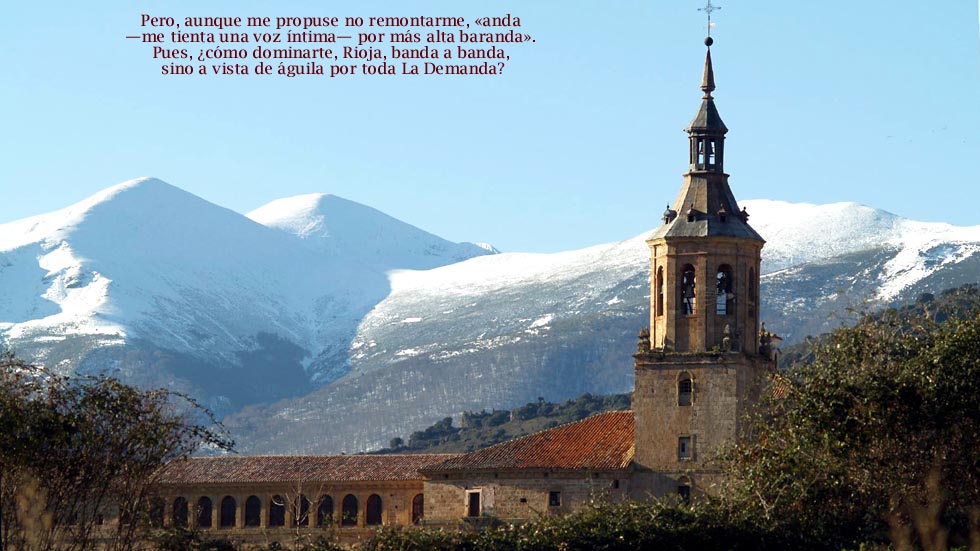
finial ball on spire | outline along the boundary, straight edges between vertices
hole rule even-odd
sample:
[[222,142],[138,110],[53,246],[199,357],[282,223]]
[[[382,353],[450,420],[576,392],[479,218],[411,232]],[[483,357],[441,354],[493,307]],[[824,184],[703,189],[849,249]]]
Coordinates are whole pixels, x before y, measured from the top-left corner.
[[712,46],[714,41],[712,37],[708,36],[709,37],[706,37],[704,41],[705,45],[709,47]]

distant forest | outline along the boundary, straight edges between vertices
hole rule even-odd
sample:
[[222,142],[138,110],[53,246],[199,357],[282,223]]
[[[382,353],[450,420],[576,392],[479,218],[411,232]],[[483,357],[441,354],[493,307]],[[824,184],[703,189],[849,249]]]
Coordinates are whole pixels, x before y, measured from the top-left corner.
[[631,409],[630,393],[605,396],[585,394],[577,398],[559,403],[547,402],[542,398],[511,410],[498,410],[463,413],[460,427],[453,426],[453,418],[447,417],[425,429],[412,433],[406,442],[401,438],[392,439],[389,447],[374,453],[447,453],[468,452],[543,430],[580,420],[600,412]]

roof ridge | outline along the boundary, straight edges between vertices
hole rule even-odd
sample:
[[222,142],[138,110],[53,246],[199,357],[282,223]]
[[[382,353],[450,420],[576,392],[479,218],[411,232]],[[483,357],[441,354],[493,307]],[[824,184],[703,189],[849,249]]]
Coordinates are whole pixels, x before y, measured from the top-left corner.
[[[420,468],[421,473],[464,468],[540,468],[550,461],[554,468],[589,468],[588,463],[594,459],[594,454],[599,453],[603,458],[598,461],[606,464],[605,468],[624,468],[620,465],[627,456],[631,458],[634,423],[632,410],[616,410],[596,413],[585,418],[542,430],[464,454],[437,464]],[[533,467],[527,462],[534,449],[551,459],[542,459],[543,463]],[[614,467],[608,462],[610,455],[620,453],[624,454]],[[619,449],[628,441],[628,449]]]

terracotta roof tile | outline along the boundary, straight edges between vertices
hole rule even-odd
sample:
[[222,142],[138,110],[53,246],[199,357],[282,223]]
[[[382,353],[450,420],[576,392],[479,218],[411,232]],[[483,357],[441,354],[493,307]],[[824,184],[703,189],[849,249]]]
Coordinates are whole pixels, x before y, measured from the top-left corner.
[[584,469],[599,470],[628,468],[633,458],[634,415],[632,411],[618,411],[598,414],[586,419],[529,435],[453,458],[422,469],[422,473],[461,470],[532,469]]
[[241,456],[201,457],[175,461],[165,467],[160,480],[160,484],[198,484],[260,482],[331,482],[421,480],[420,468],[445,461],[458,454],[400,454],[394,455],[275,456]]

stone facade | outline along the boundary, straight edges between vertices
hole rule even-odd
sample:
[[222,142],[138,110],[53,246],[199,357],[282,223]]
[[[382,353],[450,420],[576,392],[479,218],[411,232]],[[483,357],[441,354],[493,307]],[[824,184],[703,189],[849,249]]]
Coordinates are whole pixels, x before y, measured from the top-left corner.
[[626,470],[618,472],[580,472],[514,470],[507,472],[462,471],[435,477],[425,482],[425,494],[430,504],[427,513],[426,524],[448,526],[478,524],[480,519],[491,517],[510,522],[540,518],[546,516],[566,514],[580,510],[588,504],[597,501],[619,502],[628,495],[630,473]]
[[455,454],[407,454],[401,455],[279,456],[193,458],[173,463],[162,472],[155,502],[162,515],[162,525],[211,530],[229,539],[244,543],[257,543],[295,538],[299,536],[326,537],[348,543],[368,538],[380,526],[417,526],[425,515],[424,480],[418,469],[454,458]]
[[[636,425],[634,439],[635,443],[633,496],[639,499],[681,492],[686,484],[693,497],[720,482],[718,467],[713,460],[722,447],[735,441],[740,432],[740,423],[757,397],[771,364],[753,355],[734,352],[714,355],[704,354],[683,355],[655,353],[637,356],[635,372],[636,376],[632,399]],[[679,383],[685,378],[691,382],[690,400],[682,400]],[[681,451],[682,439],[687,448]]]
[[[347,543],[368,539],[379,526],[411,526],[417,522],[413,517],[413,500],[423,494],[423,480],[408,481],[328,483],[295,483],[277,484],[260,481],[237,484],[174,484],[162,486],[160,494],[165,508],[163,522],[165,526],[185,526],[191,528],[212,530],[217,535],[242,543],[259,543],[305,535],[313,537],[322,536]],[[343,505],[350,495],[357,503],[357,513],[344,522]],[[373,496],[381,502],[377,518],[368,518],[368,502]],[[175,516],[175,503],[184,499],[188,507],[186,524],[180,514]],[[257,498],[258,509],[252,518],[247,517],[246,504],[250,498]],[[210,514],[198,507],[204,497],[211,502]],[[275,506],[281,507],[281,525],[276,525],[276,514],[272,511]],[[233,503],[233,515],[229,519],[224,510],[227,503]],[[319,506],[328,499],[331,505],[329,512],[321,510]],[[202,525],[201,517],[209,517],[210,524]],[[305,497],[309,504],[304,508],[300,500]]]

